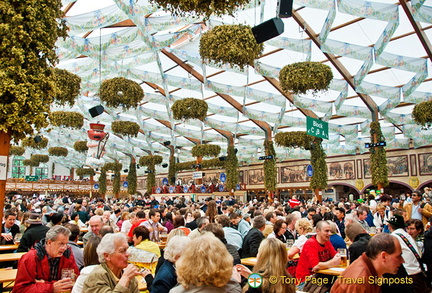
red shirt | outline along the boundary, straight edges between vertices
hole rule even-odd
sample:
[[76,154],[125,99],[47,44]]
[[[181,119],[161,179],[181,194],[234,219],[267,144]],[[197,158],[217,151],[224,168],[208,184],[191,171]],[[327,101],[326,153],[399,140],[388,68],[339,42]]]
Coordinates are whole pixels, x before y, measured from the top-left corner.
[[295,199],[290,199],[288,202],[291,208],[295,208],[293,207],[300,205],[301,202],[299,200]]
[[139,220],[131,226],[130,230],[129,231],[127,236],[132,238],[133,236],[133,230],[143,222],[148,221],[145,219],[141,219]]
[[304,281],[305,277],[313,274],[312,269],[320,262],[325,262],[333,258],[336,254],[336,252],[329,240],[323,246],[316,240],[316,236],[313,236],[309,239],[308,239],[304,245],[297,267],[296,272],[296,277]]

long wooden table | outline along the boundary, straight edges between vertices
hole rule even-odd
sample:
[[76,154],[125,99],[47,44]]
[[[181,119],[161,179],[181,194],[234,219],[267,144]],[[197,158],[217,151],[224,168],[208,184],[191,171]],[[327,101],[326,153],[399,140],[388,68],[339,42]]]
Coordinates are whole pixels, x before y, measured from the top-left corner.
[[[241,259],[241,264],[249,266],[255,266],[257,262],[257,258],[255,257],[248,257],[250,258],[245,258]],[[299,254],[295,254],[293,258],[295,260],[300,258]]]
[[10,245],[0,245],[0,251],[4,251],[15,250],[18,248],[18,245],[14,244]]
[[0,262],[15,261],[19,260],[26,252],[21,252],[19,253],[6,253],[0,254]]

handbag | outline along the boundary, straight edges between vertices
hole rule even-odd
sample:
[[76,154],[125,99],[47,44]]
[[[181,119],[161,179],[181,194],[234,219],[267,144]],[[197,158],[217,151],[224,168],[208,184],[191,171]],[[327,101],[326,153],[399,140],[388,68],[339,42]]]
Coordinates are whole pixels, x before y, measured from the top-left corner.
[[[331,276],[329,276],[321,274],[315,274],[310,277],[310,280],[306,282],[305,286],[303,287],[302,291],[310,293],[329,293],[331,289],[332,285],[335,280],[335,278],[331,278]],[[327,278],[331,279],[331,281],[320,284],[316,280]]]

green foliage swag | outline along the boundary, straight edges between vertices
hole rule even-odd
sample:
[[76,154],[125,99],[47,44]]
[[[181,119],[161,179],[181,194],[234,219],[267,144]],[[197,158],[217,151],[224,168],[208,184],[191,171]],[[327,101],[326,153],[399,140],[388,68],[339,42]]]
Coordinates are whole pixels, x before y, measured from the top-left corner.
[[326,154],[322,146],[322,139],[315,137],[313,142],[313,146],[310,150],[311,154],[311,164],[314,170],[313,175],[311,178],[310,187],[312,190],[319,189],[325,189],[327,186],[327,179],[328,181],[327,173]]
[[305,94],[309,90],[313,90],[314,93],[324,90],[328,90],[330,83],[333,78],[333,75],[330,67],[320,62],[312,62],[309,61],[305,62],[299,62],[288,65],[282,68],[279,74],[279,79],[283,90],[287,93],[299,94],[300,93]]
[[68,104],[71,106],[73,106],[78,95],[79,95],[81,86],[81,78],[77,75],[70,72],[64,69],[54,68],[53,76],[55,85],[54,98],[54,102],[60,105],[64,105]]
[[161,164],[163,160],[162,156],[156,155],[149,155],[140,158],[139,163],[142,166],[147,166],[148,170],[152,173],[147,173],[147,192],[151,194],[152,192],[152,188],[156,185],[155,170],[155,165],[157,165]]
[[20,146],[11,146],[9,152],[10,155],[18,156],[22,156],[25,152],[25,148]]
[[35,142],[33,137],[27,137],[23,139],[21,143],[23,147],[28,147],[36,149],[43,149],[47,147],[48,143],[48,139],[44,137],[41,137],[41,141],[37,143],[38,142]]
[[88,141],[76,141],[73,146],[75,151],[84,153],[84,152],[88,151],[87,142]]
[[48,152],[50,156],[61,156],[66,157],[68,154],[68,149],[63,147],[52,147],[48,149]]
[[311,164],[313,168],[314,172],[310,184],[310,188],[314,190],[317,189],[323,189],[327,187],[327,179],[328,181],[327,172],[326,155],[321,143],[323,139],[308,135],[305,131],[298,131],[294,132],[280,132],[275,135],[275,141],[277,145],[290,148],[294,148],[298,147],[306,150],[310,150],[311,154]]
[[174,156],[170,156],[169,161],[168,176],[169,184],[173,185],[175,184],[176,174],[176,161]]
[[137,187],[137,175],[136,162],[134,158],[132,158],[129,167],[129,171],[127,177],[128,187],[127,189],[129,194],[132,195],[136,193]]
[[105,168],[101,168],[101,172],[99,178],[99,193],[103,195],[105,195],[107,190],[107,185],[106,170]]
[[120,173],[122,168],[122,164],[116,161],[117,162],[114,162],[106,163],[102,169],[106,169],[104,170],[106,171],[110,170],[114,172],[113,187],[113,193],[117,195],[119,193],[120,189]]
[[[213,159],[203,160],[201,162],[201,169],[207,169],[217,167],[223,167],[225,162],[221,161],[217,158]],[[194,161],[189,161],[180,163],[176,163],[176,171],[193,170],[197,169],[195,168],[197,167],[192,167],[192,165],[196,165],[196,160],[192,160]]]
[[179,16],[183,16],[191,14],[198,16],[203,16],[207,19],[213,14],[220,16],[228,14],[229,15],[233,15],[234,11],[239,8],[249,3],[249,0],[223,0],[225,1],[211,0],[193,1],[189,0],[151,0],[151,2],[156,4],[161,7],[165,10],[170,12],[174,15]]
[[67,37],[65,21],[61,18],[65,15],[61,9],[63,3],[59,0],[39,0],[17,1],[6,0],[0,2],[0,36],[1,40],[0,45],[0,131],[10,133],[12,138],[16,142],[28,135],[33,135],[34,129],[38,130],[48,125],[46,114],[50,112],[50,106],[53,101],[54,84],[51,77],[52,73],[51,67],[57,62],[57,56],[55,50],[55,44],[59,37]]
[[276,179],[277,174],[276,163],[276,153],[274,148],[273,141],[264,140],[264,144],[265,154],[267,156],[272,155],[274,159],[266,159],[264,162],[264,185],[267,191],[275,191],[276,189]]
[[[388,169],[387,164],[386,151],[384,147],[375,147],[370,149],[370,160],[371,162],[370,169],[372,177],[372,183],[377,186],[380,184],[384,187],[388,186],[389,182],[388,177]],[[385,141],[385,137],[383,135],[381,131],[380,123],[378,121],[374,121],[370,123],[370,130],[371,140],[374,142],[378,142]]]
[[175,101],[171,108],[173,115],[174,119],[180,120],[197,119],[203,121],[206,117],[208,108],[208,104],[203,100],[192,98],[185,98],[180,100]]
[[415,105],[412,112],[412,115],[416,123],[425,127],[430,128],[432,125],[432,101],[424,101]]
[[[196,164],[196,160],[193,161],[190,161],[178,163],[176,163],[176,171],[193,170],[196,168],[191,166]],[[202,162],[206,161],[207,160],[203,160]]]
[[216,26],[203,34],[200,40],[199,52],[204,62],[213,61],[217,67],[227,63],[234,67],[239,67],[242,71],[246,65],[253,65],[255,60],[261,56],[263,49],[263,44],[257,44],[256,40],[252,32],[251,27],[239,24],[240,25],[222,25]]
[[217,157],[219,154],[221,150],[221,147],[218,145],[205,144],[201,144],[199,145],[195,145],[192,149],[192,156],[197,157]]
[[31,160],[39,163],[47,163],[49,160],[49,156],[47,155],[35,154],[31,156]]
[[226,160],[224,165],[226,173],[226,189],[229,190],[234,189],[235,191],[238,181],[238,158],[237,158],[234,146],[228,146],[228,152]]
[[39,162],[35,161],[31,159],[25,159],[24,161],[23,159],[23,164],[26,166],[35,167],[39,166]]
[[290,148],[301,148],[306,150],[310,150],[312,143],[315,139],[315,137],[308,135],[306,132],[302,131],[294,131],[292,132],[280,132],[276,134],[274,138],[276,143],[278,146],[282,146]]
[[76,112],[64,111],[55,111],[57,112],[52,112],[50,115],[50,121],[52,125],[60,127],[65,127],[73,129],[80,129],[83,127],[84,121],[84,116],[80,113]]
[[132,108],[136,108],[138,104],[144,97],[144,92],[140,85],[136,82],[122,77],[118,77],[109,79],[102,82],[100,89],[100,99],[105,102],[107,106],[115,108],[121,107],[125,110]]
[[130,136],[137,137],[140,128],[138,124],[136,122],[128,121],[114,121],[111,126],[112,131],[116,134]]
[[94,169],[90,168],[78,168],[77,170],[76,168],[76,173],[79,177],[90,176],[94,176],[95,174],[95,173]]

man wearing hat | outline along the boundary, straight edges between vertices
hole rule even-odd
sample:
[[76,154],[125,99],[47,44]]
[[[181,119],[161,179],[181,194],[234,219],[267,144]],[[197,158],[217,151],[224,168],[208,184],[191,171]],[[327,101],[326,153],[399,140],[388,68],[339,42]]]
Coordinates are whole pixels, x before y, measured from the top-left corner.
[[30,250],[30,249],[35,243],[44,238],[49,228],[43,225],[40,214],[32,213],[26,223],[30,224],[22,236],[20,244],[17,250],[19,252],[26,252]]
[[425,276],[422,271],[421,265],[417,259],[416,255],[421,259],[422,253],[418,248],[416,242],[412,238],[405,230],[405,222],[403,216],[396,214],[388,221],[390,233],[397,238],[401,246],[402,250],[402,256],[405,261],[403,265],[409,277],[412,278],[413,282],[411,286],[414,291],[420,293],[430,292],[429,286],[427,285]]

